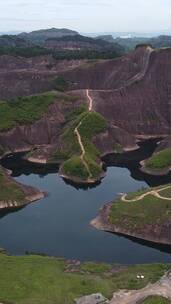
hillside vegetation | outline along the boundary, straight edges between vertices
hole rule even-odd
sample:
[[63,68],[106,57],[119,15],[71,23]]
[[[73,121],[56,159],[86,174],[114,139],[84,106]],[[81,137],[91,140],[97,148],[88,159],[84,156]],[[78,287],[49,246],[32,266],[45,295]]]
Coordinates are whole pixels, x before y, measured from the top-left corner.
[[48,49],[40,46],[20,47],[0,46],[0,55],[6,55],[19,56],[29,58],[37,56],[46,55],[52,55],[54,59],[58,60],[62,60],[66,59],[66,60],[87,59],[111,59],[116,58],[122,55],[124,53],[122,52],[116,51],[115,49],[99,50],[100,51],[94,50],[85,49],[79,50],[55,50],[51,48]]
[[0,101],[0,132],[3,132],[9,130],[17,124],[30,124],[38,120],[42,117],[43,113],[45,113],[50,105],[57,99],[64,100],[69,100],[68,96],[64,94],[53,91],[47,93],[29,96],[27,97],[20,97],[13,99],[9,101]]

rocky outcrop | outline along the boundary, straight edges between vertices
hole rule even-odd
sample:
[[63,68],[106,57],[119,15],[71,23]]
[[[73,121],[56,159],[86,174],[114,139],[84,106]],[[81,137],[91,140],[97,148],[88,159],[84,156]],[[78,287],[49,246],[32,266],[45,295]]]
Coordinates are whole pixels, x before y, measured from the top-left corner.
[[75,300],[76,304],[106,304],[110,302],[101,294],[99,292],[98,294],[94,294],[86,296],[80,298]]
[[85,68],[78,68],[66,73],[62,73],[63,77],[72,83],[72,89],[87,87],[91,90],[94,101],[94,110],[102,114],[109,121],[118,127],[136,136],[141,135],[169,135],[171,132],[170,109],[171,83],[171,66],[170,62],[171,54],[171,49],[152,50],[147,47],[140,47],[133,52],[121,58],[101,62],[93,65],[95,66],[85,66]]
[[93,142],[98,149],[100,152],[101,150],[101,155],[104,156],[111,153],[121,153],[126,151],[130,151],[138,149],[139,147],[136,142],[136,138],[126,131],[116,126],[111,124],[110,126],[110,123],[106,131],[107,132],[102,133],[98,135],[93,138]]

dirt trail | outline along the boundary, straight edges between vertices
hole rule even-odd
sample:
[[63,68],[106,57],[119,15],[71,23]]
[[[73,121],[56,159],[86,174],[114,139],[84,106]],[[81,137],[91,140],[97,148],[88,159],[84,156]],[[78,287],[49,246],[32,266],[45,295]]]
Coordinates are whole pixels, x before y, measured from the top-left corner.
[[90,113],[92,110],[93,105],[93,101],[92,97],[91,97],[88,89],[87,88],[86,93],[88,99],[89,105],[89,109],[88,107]]
[[93,177],[92,176],[92,175],[91,173],[88,165],[84,158],[85,152],[84,145],[83,145],[81,137],[79,131],[78,131],[82,123],[82,120],[77,127],[76,127],[74,131],[77,137],[78,141],[78,142],[80,146],[82,153],[80,157],[83,163],[86,168],[87,172],[88,170],[89,178]]
[[[85,154],[85,149],[82,141],[81,136],[79,132],[79,129],[81,125],[83,120],[82,119],[82,122],[81,120],[76,128],[75,127],[74,133],[76,134],[81,151],[82,152],[80,157],[89,175],[89,179],[93,178],[91,173],[88,165],[84,158]],[[88,108],[89,112],[93,111],[92,110],[93,104],[93,100],[90,95],[89,92],[88,88],[86,91],[86,93],[88,100],[89,105]],[[86,117],[82,118],[84,119]]]
[[124,85],[120,86],[119,88],[113,89],[106,89],[108,90],[102,89],[95,89],[92,91],[101,92],[110,92],[110,93],[114,92],[119,91],[128,87],[137,82],[142,80],[145,76],[149,67],[149,64],[151,55],[154,51],[154,49],[149,46],[146,49],[146,51],[143,58],[143,63],[142,70],[136,74],[131,78],[126,81]]
[[152,195],[158,198],[165,200],[171,201],[171,198],[165,197],[159,194],[159,192],[164,191],[162,190],[166,190],[170,188],[171,188],[171,186],[166,186],[168,187],[164,187],[157,190],[152,190],[141,195],[136,197],[133,199],[129,199],[125,198],[127,197],[127,194],[123,194],[121,198],[122,201],[127,202],[134,202],[142,200],[143,198],[149,195]]
[[148,69],[149,65],[150,58],[151,54],[154,50],[149,46],[148,46],[144,55],[143,62],[143,66],[142,71],[141,71],[134,76],[129,80],[127,81],[126,86],[128,86],[134,83],[135,82],[139,81],[143,79]]
[[113,294],[113,297],[112,300],[108,303],[113,304],[135,304],[140,303],[146,298],[150,296],[162,296],[171,300],[171,276],[170,274],[166,274],[163,278],[154,284],[150,284],[148,285],[144,288],[140,290],[127,291],[123,290],[122,292],[122,290]]

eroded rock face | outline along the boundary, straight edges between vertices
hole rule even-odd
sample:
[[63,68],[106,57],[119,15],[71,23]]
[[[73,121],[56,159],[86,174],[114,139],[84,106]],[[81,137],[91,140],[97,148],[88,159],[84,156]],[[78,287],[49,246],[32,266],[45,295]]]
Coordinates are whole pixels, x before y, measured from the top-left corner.
[[55,87],[54,81],[57,76],[59,72],[69,70],[86,62],[85,60],[73,60],[69,61],[65,60],[55,60],[51,55],[28,58],[17,57],[6,55],[2,55],[4,56],[0,56],[0,100],[11,98],[18,96],[24,96],[44,92],[54,89]]
[[101,294],[99,292],[98,294],[94,294],[86,296],[80,298],[75,300],[76,304],[106,304],[110,302]]
[[158,135],[160,134],[167,135],[171,133],[171,103],[170,99],[171,93],[171,49],[152,50],[145,48],[139,48],[130,54],[118,59],[106,61],[83,68],[78,68],[63,74],[65,78],[73,83],[73,89],[88,88],[92,90],[92,94],[94,101],[94,110],[100,113],[112,123],[118,127],[132,134],[139,135]]
[[80,100],[73,103],[62,101],[62,97],[61,100],[56,101],[49,107],[48,112],[44,114],[42,118],[36,122],[30,125],[18,125],[10,131],[6,132],[0,132],[0,145],[4,147],[8,154],[9,153],[29,151],[34,147],[36,147],[44,154],[45,158],[48,157],[51,152],[58,144],[59,137],[64,123],[65,123],[65,114],[70,111],[74,110],[74,108],[79,106]]
[[130,79],[141,72],[144,66],[144,58],[146,55],[146,48],[139,48],[139,49],[125,56],[116,59],[110,60],[103,60],[85,65],[79,69],[79,67],[67,72],[63,72],[62,74],[64,78],[70,80],[72,84],[72,89],[81,89],[88,88],[94,90],[114,90],[126,85],[127,81],[130,81]]

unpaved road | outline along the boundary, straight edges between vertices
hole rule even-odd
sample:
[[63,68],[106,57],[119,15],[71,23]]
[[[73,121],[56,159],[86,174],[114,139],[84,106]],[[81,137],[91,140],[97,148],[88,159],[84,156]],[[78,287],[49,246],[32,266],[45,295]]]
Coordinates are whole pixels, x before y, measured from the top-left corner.
[[168,275],[170,274],[167,274],[160,280],[154,284],[150,284],[148,285],[144,288],[140,290],[131,291],[127,291],[123,290],[113,294],[113,297],[112,300],[108,303],[113,304],[135,304],[140,303],[146,298],[150,296],[162,296],[167,298],[171,300],[171,276]]
[[159,192],[160,192],[167,189],[171,188],[171,186],[166,186],[168,187],[161,188],[157,190],[152,190],[141,195],[136,197],[133,199],[129,199],[125,198],[127,197],[127,194],[123,194],[121,197],[121,200],[125,202],[133,202],[142,200],[143,198],[149,195],[152,195],[156,197],[164,200],[171,201],[171,198],[165,197],[159,194]]

